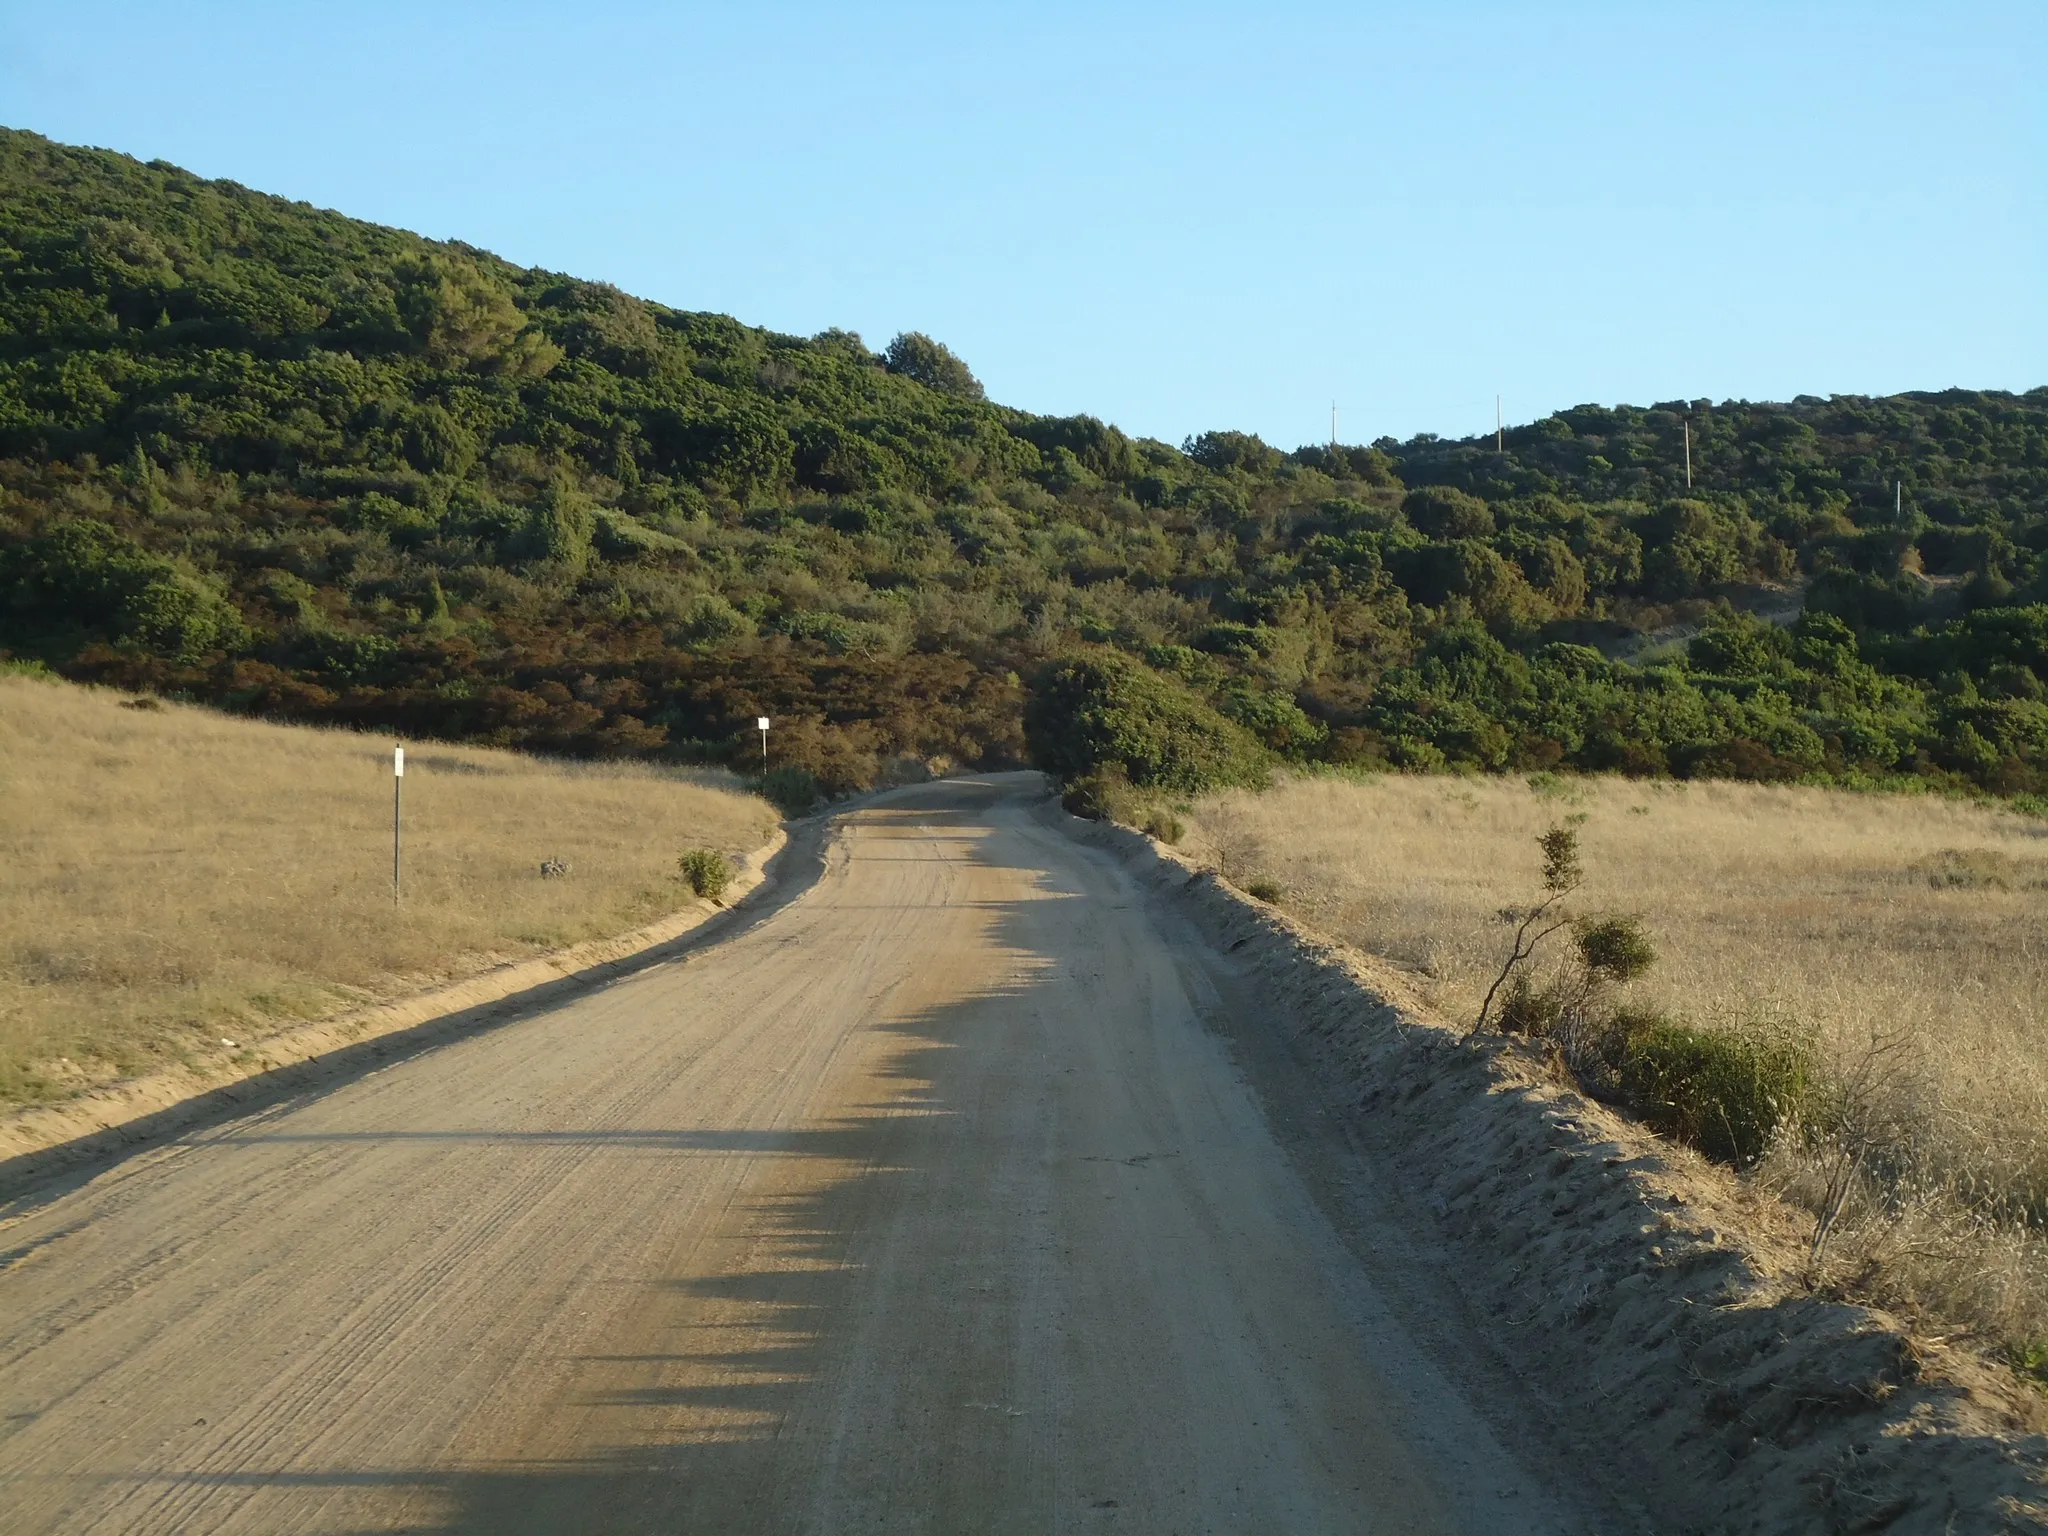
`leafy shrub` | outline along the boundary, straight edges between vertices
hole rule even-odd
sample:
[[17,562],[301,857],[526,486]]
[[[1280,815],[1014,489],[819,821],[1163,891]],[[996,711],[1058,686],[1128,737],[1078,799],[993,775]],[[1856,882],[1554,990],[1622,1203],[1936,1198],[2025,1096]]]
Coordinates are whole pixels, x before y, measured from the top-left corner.
[[720,853],[712,849],[694,848],[685,852],[679,859],[680,875],[697,896],[717,902],[726,890],[734,874],[733,865]]
[[[582,755],[715,755],[711,744],[757,713],[812,722],[800,764],[831,794],[865,787],[899,753],[994,768],[1024,761],[1021,673],[1084,638],[1142,655],[1287,759],[1431,769],[1580,770],[1868,783],[1896,774],[2043,803],[2048,794],[2048,522],[2037,484],[2048,446],[2048,393],[1969,392],[1722,406],[1691,413],[1698,490],[1673,456],[1670,409],[1578,407],[1506,435],[1280,450],[1241,431],[1141,443],[1091,417],[1036,417],[990,405],[965,364],[930,338],[906,333],[879,355],[844,331],[798,341],[187,175],[0,129],[0,249],[0,645],[80,679],[297,716]],[[1241,778],[1242,739],[1198,723],[1079,750],[1063,781],[1115,762],[1140,792]],[[1699,639],[1607,658],[1633,622],[1660,628],[1720,583],[1782,580],[1796,559],[1814,578],[1792,635],[1724,615]],[[1955,612],[1914,572],[1915,557],[1962,583]],[[1912,463],[1907,516],[1885,465]]]
[[1558,988],[1550,986],[1540,988],[1533,986],[1525,974],[1516,974],[1510,982],[1499,1005],[1496,1021],[1502,1032],[1534,1038],[1550,1038],[1558,1033],[1564,1017],[1564,1000]]
[[1703,1029],[1650,1014],[1618,1018],[1615,1031],[1621,1038],[1621,1083],[1634,1108],[1658,1131],[1694,1146],[1713,1159],[1739,1166],[1751,1165],[1767,1151],[1778,1128],[1816,1095],[1816,1065],[1809,1046],[1788,1034],[1760,1029]]
[[1637,918],[1630,916],[1613,916],[1600,919],[1584,919],[1575,924],[1574,938],[1580,962],[1589,974],[1605,984],[1621,984],[1635,979],[1647,971],[1656,959],[1655,949]]
[[247,632],[237,611],[208,583],[149,553],[119,530],[93,518],[61,522],[45,534],[0,554],[0,592],[12,587],[11,606],[20,618],[92,628],[187,662],[215,649],[231,649],[246,643]]
[[1046,669],[1026,705],[1024,726],[1034,764],[1066,782],[1113,768],[1132,786],[1195,795],[1226,786],[1261,787],[1267,778],[1266,753],[1242,729],[1175,682],[1120,653],[1104,649],[1069,656]]
[[963,360],[942,344],[921,333],[905,332],[894,337],[882,354],[887,371],[903,375],[929,387],[965,400],[980,401],[984,396],[983,388]]
[[1410,492],[1403,498],[1402,511],[1416,529],[1432,540],[1445,541],[1486,537],[1495,531],[1495,517],[1491,508],[1479,498],[1450,487],[1426,486]]
[[1278,883],[1268,878],[1258,877],[1249,881],[1244,888],[1247,894],[1262,902],[1271,905],[1276,905],[1282,900],[1283,890]]
[[760,778],[756,787],[758,792],[778,808],[785,817],[793,818],[807,813],[819,800],[819,787],[815,776],[807,769],[800,766],[786,765],[774,768]]

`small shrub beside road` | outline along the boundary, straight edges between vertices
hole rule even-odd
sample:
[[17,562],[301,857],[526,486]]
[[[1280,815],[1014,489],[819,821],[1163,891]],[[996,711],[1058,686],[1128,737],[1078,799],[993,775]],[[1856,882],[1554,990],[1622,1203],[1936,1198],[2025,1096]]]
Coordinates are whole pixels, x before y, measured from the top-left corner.
[[696,896],[716,902],[721,899],[734,874],[733,866],[720,852],[706,848],[693,848],[684,853],[679,860],[681,876]]

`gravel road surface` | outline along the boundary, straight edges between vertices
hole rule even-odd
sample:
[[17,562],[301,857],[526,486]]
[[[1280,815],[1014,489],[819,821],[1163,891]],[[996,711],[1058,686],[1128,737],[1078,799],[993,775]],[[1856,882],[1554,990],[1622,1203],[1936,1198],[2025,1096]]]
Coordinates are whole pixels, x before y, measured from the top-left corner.
[[1261,999],[1109,856],[1070,839],[1033,775],[900,790],[820,831],[822,874],[785,876],[781,897],[726,938],[585,995],[18,1198],[0,1226],[0,1526],[8,1532],[1157,1532],[1514,1532],[1581,1530],[1475,1409],[1487,1377],[1393,1297],[1428,1234],[1334,1197],[1269,1069],[1249,1060]]

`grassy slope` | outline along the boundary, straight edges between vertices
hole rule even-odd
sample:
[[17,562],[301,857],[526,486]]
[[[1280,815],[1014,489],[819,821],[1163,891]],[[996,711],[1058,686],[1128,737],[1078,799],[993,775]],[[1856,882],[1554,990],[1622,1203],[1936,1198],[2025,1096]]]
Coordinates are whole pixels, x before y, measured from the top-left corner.
[[[0,1102],[57,1097],[96,1080],[134,1073],[227,1033],[244,1042],[269,1027],[486,964],[628,929],[690,899],[676,876],[677,854],[693,844],[746,852],[767,838],[774,812],[713,774],[633,765],[578,766],[459,746],[414,748],[406,777],[406,888],[403,909],[394,909],[390,887],[391,743],[350,733],[239,721],[183,704],[138,711],[113,692],[0,674],[0,956]],[[541,880],[537,865],[551,856],[571,864],[568,879]]]

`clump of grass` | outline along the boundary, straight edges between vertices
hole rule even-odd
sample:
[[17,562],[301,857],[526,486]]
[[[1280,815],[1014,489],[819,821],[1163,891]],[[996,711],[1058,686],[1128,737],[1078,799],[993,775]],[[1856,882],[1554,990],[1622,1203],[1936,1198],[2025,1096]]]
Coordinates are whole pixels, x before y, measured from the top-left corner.
[[696,896],[718,902],[734,877],[734,868],[723,854],[715,850],[700,847],[687,850],[679,859],[680,875]]
[[1185,826],[1179,817],[1163,807],[1155,807],[1146,817],[1143,829],[1151,836],[1161,842],[1171,845],[1179,843],[1185,835]]
[[2009,854],[1993,849],[1951,849],[1941,850],[1917,862],[1911,870],[1931,888],[1938,890],[2006,890],[2041,884],[2039,876]]

